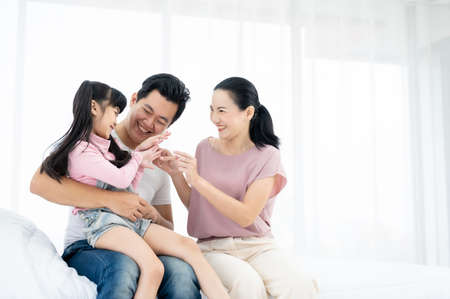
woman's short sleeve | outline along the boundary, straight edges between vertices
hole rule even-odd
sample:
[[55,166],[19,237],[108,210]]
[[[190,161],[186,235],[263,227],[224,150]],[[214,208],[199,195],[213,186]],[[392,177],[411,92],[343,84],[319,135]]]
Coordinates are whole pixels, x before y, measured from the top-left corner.
[[255,177],[254,181],[270,177],[275,177],[275,184],[271,194],[269,198],[276,196],[285,186],[287,182],[286,175],[283,168],[281,161],[280,152],[277,148],[276,150],[270,151],[264,163],[259,172]]

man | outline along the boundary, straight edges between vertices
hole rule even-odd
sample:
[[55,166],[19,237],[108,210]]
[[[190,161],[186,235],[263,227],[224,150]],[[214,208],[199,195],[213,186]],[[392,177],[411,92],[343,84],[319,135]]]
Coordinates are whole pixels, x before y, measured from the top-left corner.
[[[170,196],[169,176],[159,168],[152,170],[146,169],[137,190],[138,194],[126,192],[113,192],[82,184],[65,177],[60,183],[38,170],[33,177],[30,186],[30,191],[54,203],[83,208],[108,208],[117,214],[134,221],[138,218],[151,218],[153,222],[173,230],[173,223]],[[180,117],[189,98],[189,92],[179,79],[169,74],[158,74],[148,78],[144,81],[140,90],[132,95],[129,112],[125,119],[116,126],[113,136],[124,146],[132,150],[147,138],[161,133]],[[130,257],[117,252],[92,248],[87,242],[83,233],[83,222],[75,215],[70,215],[65,237],[63,259],[81,275],[86,276],[97,285],[98,298],[119,299],[132,298],[135,292],[139,275],[139,267]],[[164,269],[164,276],[158,292],[158,298],[200,298],[199,283],[190,265],[174,257],[160,256]]]

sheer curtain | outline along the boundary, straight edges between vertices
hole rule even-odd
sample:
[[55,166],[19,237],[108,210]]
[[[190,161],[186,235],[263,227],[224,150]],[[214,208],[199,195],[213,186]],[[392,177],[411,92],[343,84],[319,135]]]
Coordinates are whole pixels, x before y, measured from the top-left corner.
[[[30,194],[28,188],[29,180],[42,159],[48,145],[64,133],[71,121],[70,107],[74,92],[83,79],[104,81],[130,95],[148,75],[159,72],[170,72],[180,77],[192,91],[192,100],[181,119],[171,129],[173,134],[166,147],[193,153],[198,142],[205,137],[217,134],[209,121],[208,108],[213,86],[226,77],[235,75],[247,77],[257,85],[261,100],[272,114],[277,134],[281,137],[283,161],[288,175],[288,185],[279,198],[275,211],[273,229],[282,247],[297,254],[388,260],[449,266],[449,181],[450,111],[448,82],[450,73],[450,4],[446,1],[362,0],[207,1],[99,1],[67,0],[61,1],[9,0],[1,3],[1,70],[4,117],[0,120],[6,129],[2,154],[5,158],[2,185],[5,196],[0,199],[0,207],[14,210],[34,220],[50,237],[60,250],[67,208],[53,205]],[[186,233],[186,213],[173,192],[176,231]]]
[[414,203],[415,211],[415,244],[418,260],[427,264],[450,265],[450,249],[449,245],[450,229],[450,204],[448,191],[450,186],[449,160],[450,156],[450,125],[449,121],[450,111],[449,75],[450,41],[450,5],[448,1],[434,1],[436,5],[417,5],[408,7],[407,16],[409,22],[408,77],[409,83],[408,98],[410,103],[411,131],[412,190],[411,199]]
[[304,1],[299,4],[295,20],[300,20],[297,31],[298,44],[294,54],[301,53],[298,62],[299,71],[293,81],[302,82],[297,90],[299,119],[295,124],[298,151],[302,160],[297,162],[297,179],[302,186],[303,203],[305,226],[303,232],[298,231],[299,249],[331,256],[369,258],[449,265],[449,213],[445,167],[445,122],[443,84],[439,84],[444,78],[442,73],[446,68],[441,57],[445,52],[443,46],[449,35],[448,29],[449,3],[401,1]]

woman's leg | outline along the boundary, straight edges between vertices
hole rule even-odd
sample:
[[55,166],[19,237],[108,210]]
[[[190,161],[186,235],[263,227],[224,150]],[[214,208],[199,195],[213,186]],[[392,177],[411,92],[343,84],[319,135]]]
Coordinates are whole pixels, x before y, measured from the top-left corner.
[[232,299],[246,299],[250,298],[267,299],[267,294],[266,289],[262,280],[258,273],[246,262],[234,256],[216,251],[212,251],[210,252],[204,252],[204,256],[210,264],[215,270],[225,286],[228,290],[229,294]]
[[134,298],[137,299],[141,299],[156,298],[157,291],[163,277],[164,271],[163,265],[153,251],[143,239],[133,231],[123,226],[116,226],[106,232],[96,241],[95,246],[97,248],[112,250],[125,254],[135,260],[140,269],[140,275],[136,292]]
[[299,271],[295,266],[295,262],[285,257],[285,254],[272,243],[274,241],[269,241],[267,246],[264,245],[256,247],[257,253],[247,260],[250,265],[258,272],[265,284],[267,290],[270,295],[276,298],[281,299],[295,298],[302,299],[312,299],[317,298],[318,292],[316,281],[307,275]]
[[152,224],[144,235],[144,239],[150,246],[157,255],[168,255],[178,257],[191,265],[199,281],[201,289],[209,299],[222,298],[229,298],[223,285],[216,273],[206,260],[195,242],[191,239],[180,235],[159,225]]

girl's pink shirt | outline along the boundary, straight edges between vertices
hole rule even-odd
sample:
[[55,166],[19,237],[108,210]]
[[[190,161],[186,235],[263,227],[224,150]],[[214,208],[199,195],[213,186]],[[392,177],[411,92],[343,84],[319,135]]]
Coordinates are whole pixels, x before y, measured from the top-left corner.
[[92,133],[89,138],[89,142],[83,141],[79,141],[69,155],[68,162],[68,170],[70,178],[89,185],[96,186],[98,180],[118,188],[124,189],[130,186],[135,190],[139,182],[142,177],[144,168],[140,167],[143,158],[141,153],[137,152],[131,153],[132,157],[128,163],[120,168],[112,164],[109,160],[114,160],[114,154],[108,151],[110,145],[110,141]]

